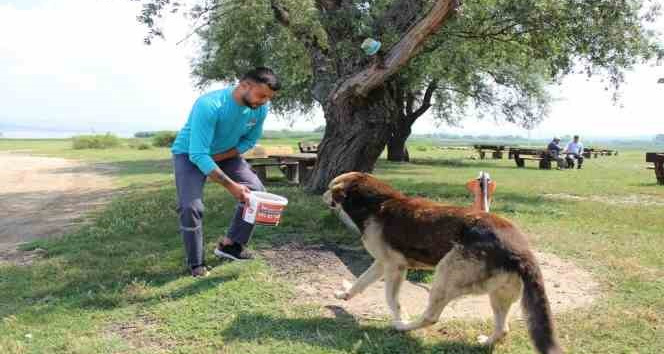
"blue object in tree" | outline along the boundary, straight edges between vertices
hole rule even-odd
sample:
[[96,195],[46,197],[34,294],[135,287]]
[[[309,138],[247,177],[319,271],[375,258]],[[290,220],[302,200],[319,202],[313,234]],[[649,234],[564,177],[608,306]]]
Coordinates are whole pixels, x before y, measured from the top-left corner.
[[361,46],[361,47],[366,54],[370,56],[376,54],[379,50],[381,47],[381,42],[374,40],[376,39],[370,38],[366,38],[363,42]]

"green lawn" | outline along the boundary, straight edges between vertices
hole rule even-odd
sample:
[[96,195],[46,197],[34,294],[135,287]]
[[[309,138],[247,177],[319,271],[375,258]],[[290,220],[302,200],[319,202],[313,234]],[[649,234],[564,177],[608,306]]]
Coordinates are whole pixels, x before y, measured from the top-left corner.
[[[275,277],[272,269],[260,260],[245,264],[218,264],[210,256],[215,236],[224,232],[230,217],[232,199],[221,187],[210,184],[206,189],[205,231],[208,243],[208,259],[214,267],[209,278],[193,279],[185,274],[183,249],[177,230],[174,190],[168,148],[139,150],[123,147],[106,150],[72,150],[69,140],[0,140],[0,150],[29,150],[33,154],[71,158],[109,167],[118,187],[124,190],[89,225],[61,239],[31,243],[26,249],[44,248],[48,255],[30,266],[19,267],[0,263],[0,353],[401,353],[490,353],[474,344],[475,337],[492,329],[491,322],[461,321],[439,323],[436,330],[401,334],[390,329],[388,321],[355,321],[352,317],[324,318],[317,306],[293,306],[294,288]],[[443,202],[466,204],[472,202],[463,185],[481,170],[489,171],[498,185],[492,210],[515,221],[529,234],[535,247],[568,259],[591,272],[600,283],[605,294],[590,308],[555,315],[561,343],[569,353],[662,353],[664,343],[664,187],[656,186],[653,170],[646,170],[643,151],[621,151],[619,156],[587,160],[584,169],[568,171],[541,171],[532,166],[518,170],[512,160],[469,160],[470,151],[441,150],[425,142],[415,142],[411,148],[412,164],[380,162],[375,173],[409,194],[425,196]],[[288,197],[290,202],[282,224],[276,228],[258,228],[251,245],[258,249],[286,242],[357,244],[359,240],[347,233],[316,196],[307,195],[276,178],[267,185],[271,191]],[[494,349],[501,353],[533,353],[523,322],[514,321],[512,334]],[[295,139],[264,139],[264,145],[295,145]]]

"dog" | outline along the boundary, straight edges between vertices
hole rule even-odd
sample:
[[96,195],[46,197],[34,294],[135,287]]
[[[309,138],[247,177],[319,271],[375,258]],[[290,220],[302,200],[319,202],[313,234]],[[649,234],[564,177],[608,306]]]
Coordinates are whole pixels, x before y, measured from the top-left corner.
[[[480,343],[491,345],[505,336],[508,331],[507,317],[512,304],[522,295],[522,305],[527,316],[529,333],[539,353],[552,354],[562,353],[554,332],[553,320],[540,269],[524,234],[505,218],[476,209],[445,205],[422,198],[410,198],[369,174],[350,171],[333,179],[323,197],[324,202],[335,211],[344,223],[361,235],[364,247],[375,260],[353,285],[346,281],[341,291],[334,292],[337,299],[349,300],[379,279],[384,279],[387,303],[392,315],[394,327],[400,331],[409,331],[432,325],[437,322],[445,306],[455,298],[468,294],[489,294],[496,328],[491,336],[479,336]],[[427,307],[417,320],[410,322],[402,321],[398,295],[400,286],[405,279],[408,269],[435,269]]]

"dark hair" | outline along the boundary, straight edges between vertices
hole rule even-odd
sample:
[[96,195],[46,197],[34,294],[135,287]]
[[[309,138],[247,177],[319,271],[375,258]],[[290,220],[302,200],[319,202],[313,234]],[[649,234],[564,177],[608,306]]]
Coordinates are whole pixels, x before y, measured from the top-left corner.
[[274,91],[278,91],[281,87],[279,80],[275,73],[271,69],[264,67],[256,67],[256,68],[246,73],[241,79],[241,81],[248,80],[261,84],[266,84],[270,89]]
[[579,135],[574,135],[573,137],[574,139],[578,139],[579,137]]

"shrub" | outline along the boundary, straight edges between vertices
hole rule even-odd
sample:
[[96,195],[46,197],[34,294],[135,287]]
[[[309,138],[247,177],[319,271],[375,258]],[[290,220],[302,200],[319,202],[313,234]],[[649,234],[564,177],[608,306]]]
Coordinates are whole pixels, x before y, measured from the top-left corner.
[[153,139],[153,145],[157,147],[170,147],[174,141],[176,137],[177,132],[173,131],[161,131],[156,133],[152,139]]
[[129,147],[133,149],[143,150],[147,150],[152,148],[152,146],[149,142],[144,139],[129,139],[128,144]]
[[73,137],[72,141],[74,149],[103,149],[115,147],[119,146],[121,141],[118,137],[110,133],[105,134],[93,135],[82,135]]

